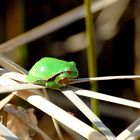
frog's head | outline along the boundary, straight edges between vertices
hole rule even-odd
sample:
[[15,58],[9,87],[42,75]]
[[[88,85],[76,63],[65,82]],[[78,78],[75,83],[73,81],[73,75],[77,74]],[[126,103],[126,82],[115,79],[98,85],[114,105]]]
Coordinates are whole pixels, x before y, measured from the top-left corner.
[[74,78],[78,77],[78,71],[76,67],[76,65],[74,61],[70,61],[72,62],[66,62],[68,63],[67,66],[66,70],[65,70],[58,75],[56,76],[55,81],[56,82],[62,85],[64,85],[68,83]]

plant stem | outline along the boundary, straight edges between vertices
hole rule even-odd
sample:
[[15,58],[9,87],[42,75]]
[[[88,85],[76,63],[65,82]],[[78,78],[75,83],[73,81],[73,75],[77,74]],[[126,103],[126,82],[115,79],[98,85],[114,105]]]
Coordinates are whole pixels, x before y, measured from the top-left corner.
[[[84,0],[85,9],[86,13],[85,19],[86,29],[87,45],[87,53],[88,65],[89,77],[95,77],[97,72],[95,71],[97,71],[96,68],[96,58],[95,47],[94,36],[93,23],[93,19],[91,11],[91,7],[90,7],[91,5],[90,0]],[[93,99],[91,99],[91,106],[92,110],[96,113],[94,114],[98,114],[99,113],[97,100]],[[97,82],[91,82],[90,85],[91,86],[91,90],[92,90],[96,91],[97,89]]]

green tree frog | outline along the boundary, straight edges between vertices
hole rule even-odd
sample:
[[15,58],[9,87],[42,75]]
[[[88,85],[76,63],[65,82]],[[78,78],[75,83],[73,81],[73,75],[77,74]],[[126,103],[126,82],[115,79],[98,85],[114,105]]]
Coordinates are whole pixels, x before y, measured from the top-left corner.
[[55,58],[48,57],[44,57],[34,64],[32,68],[30,70],[26,79],[29,83],[32,83],[46,86],[48,88],[59,88],[64,86],[69,83],[72,79],[77,77],[78,75],[78,71],[76,67],[76,65],[74,61],[69,62]]

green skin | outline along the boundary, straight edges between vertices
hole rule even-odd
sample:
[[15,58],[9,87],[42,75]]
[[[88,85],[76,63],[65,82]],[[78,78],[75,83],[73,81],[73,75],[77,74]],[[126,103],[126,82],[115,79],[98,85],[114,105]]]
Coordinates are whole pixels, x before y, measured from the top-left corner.
[[32,83],[46,86],[48,88],[59,88],[64,86],[69,83],[72,79],[77,77],[78,75],[78,70],[77,70],[75,62],[72,61],[70,62],[65,61],[54,58],[49,57],[45,57],[43,58],[34,64],[34,65],[30,70],[26,79],[29,83]]

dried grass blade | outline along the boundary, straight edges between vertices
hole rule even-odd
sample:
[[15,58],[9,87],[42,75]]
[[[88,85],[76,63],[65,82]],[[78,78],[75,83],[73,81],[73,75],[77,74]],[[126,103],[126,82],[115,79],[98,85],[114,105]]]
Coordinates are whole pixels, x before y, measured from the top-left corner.
[[45,87],[37,85],[29,84],[19,84],[17,85],[9,85],[0,87],[0,94],[12,92],[22,90],[27,90],[36,89],[40,89],[45,88]]
[[3,140],[19,140],[14,134],[1,123],[0,124],[0,137],[1,135],[0,139]]
[[[84,17],[85,15],[84,9],[83,6],[80,6],[76,8],[53,19],[35,28],[20,35],[0,45],[0,53],[3,53],[11,50],[19,46],[32,41],[50,33],[55,31],[68,25]],[[99,0],[101,1],[93,2],[91,9],[92,13],[94,13],[120,0],[109,0],[111,1],[105,0]]]
[[2,77],[14,80],[21,82],[28,82],[26,80],[26,76],[28,75],[24,75],[16,72],[6,72],[2,74]]
[[[29,73],[24,69],[12,61],[8,59],[2,55],[0,55],[0,63],[1,63],[3,67],[7,68],[9,70],[16,71],[14,72],[5,72],[5,74],[3,70],[2,77],[3,77],[16,80],[16,81],[25,82],[26,82],[26,75],[22,75],[25,74]],[[55,119],[52,118],[54,125],[58,134],[59,139],[62,140],[63,140],[63,135],[62,137],[61,131],[58,124]],[[4,104],[0,104],[1,109],[10,99],[10,97],[8,101],[3,103]],[[40,132],[40,135],[41,133],[44,138],[45,136],[44,134]],[[16,72],[20,72],[20,73],[16,73]],[[21,72],[23,74],[20,74]]]
[[105,135],[108,140],[116,140],[115,136],[114,135],[103,123],[89,108],[71,89],[67,87],[68,88],[65,88],[61,89],[61,92],[75,105],[88,119],[95,125],[96,125],[97,128]]
[[104,101],[110,102],[123,105],[136,108],[139,109],[140,109],[140,103],[135,101],[133,101],[126,99],[121,98],[108,95],[93,91],[81,89],[82,88],[72,87],[72,89],[77,95],[93,98],[98,99]]
[[11,94],[9,95],[0,101],[0,111],[15,95],[13,94]]
[[96,81],[111,80],[120,80],[127,79],[136,80],[140,80],[140,75],[126,75],[124,76],[110,76],[96,77],[85,78],[81,78],[73,79],[71,83],[69,84],[82,83],[83,82]]
[[[56,130],[56,132],[60,140],[64,140],[62,133],[57,121],[52,117],[51,117],[55,128]],[[50,101],[49,97],[47,93],[46,89],[42,89],[43,97],[46,97],[44,98]]]
[[[117,136],[117,140],[120,140],[127,139],[131,134],[134,135],[132,134],[134,130],[135,132],[135,130],[139,125],[140,127],[140,117],[135,121],[126,129]],[[140,131],[140,130],[139,129],[139,131]],[[140,134],[140,133],[139,132],[139,134]]]
[[[23,94],[20,92],[15,92],[16,95],[25,100],[39,109],[51,116],[66,126],[70,128],[81,135],[87,139],[91,138],[90,140],[96,139],[105,140],[107,139],[100,133],[89,126],[73,116],[66,112],[60,108],[58,107],[54,104],[38,95],[32,93],[30,94]],[[92,139],[91,137],[92,135]]]
[[20,84],[15,81],[11,79],[9,79],[5,77],[0,76],[0,93],[2,94],[3,93],[7,93],[19,90],[25,90],[29,89],[27,90],[36,89],[41,89],[46,87],[38,85],[32,84]]
[[[25,125],[29,127],[37,133],[42,136],[43,139],[44,137],[44,140],[52,140],[49,136],[42,131],[37,125],[36,118],[34,115],[33,111],[29,111],[29,108],[28,110],[18,106],[18,107],[11,104],[6,104],[8,105],[4,106],[3,110],[8,113],[14,115],[14,117],[20,121],[20,122],[25,124]],[[22,139],[21,136],[20,138]],[[15,122],[16,124],[16,121]],[[20,126],[20,123],[19,124]]]
[[5,55],[0,54],[0,65],[4,68],[10,71],[13,71],[18,72],[23,74],[27,74],[28,72],[23,68],[9,59],[4,56]]
[[4,86],[8,86],[13,85],[11,86],[16,85],[19,84],[15,81],[11,79],[10,79],[0,76],[0,88]]
[[[2,77],[11,79],[22,82],[26,82],[26,75],[20,74],[21,73],[11,72],[1,72],[3,73],[2,76]],[[58,134],[59,139],[62,140],[63,140],[63,135],[62,137],[61,131],[55,119],[52,118],[54,125]],[[43,95],[47,95],[47,93],[45,91],[47,90],[43,91],[46,93]],[[39,92],[38,90],[37,92]]]
[[128,140],[138,140],[139,137],[140,139],[140,123],[134,130],[131,134],[127,139]]

